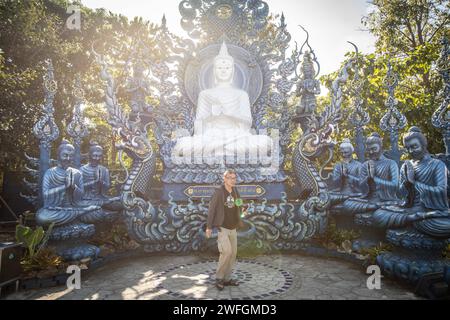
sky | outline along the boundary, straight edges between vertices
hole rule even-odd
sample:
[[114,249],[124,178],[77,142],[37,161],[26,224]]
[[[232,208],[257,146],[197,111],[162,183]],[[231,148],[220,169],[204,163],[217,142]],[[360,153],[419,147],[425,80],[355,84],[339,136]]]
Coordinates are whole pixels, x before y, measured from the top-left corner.
[[[299,23],[310,32],[310,43],[314,50],[321,66],[321,75],[327,74],[336,71],[340,66],[346,52],[354,49],[347,41],[355,42],[362,53],[370,53],[374,51],[375,38],[367,31],[363,31],[363,27],[360,19],[367,14],[370,5],[367,0],[265,0],[273,14],[279,14],[284,13],[288,30],[292,36],[292,40],[302,44],[305,39],[305,33],[298,27]],[[81,0],[84,5],[91,8],[104,8],[115,13],[119,13],[131,18],[139,16],[154,23],[160,23],[162,16],[166,14],[167,24],[172,33],[182,36],[188,36],[179,24],[181,17],[178,10],[179,0]]]

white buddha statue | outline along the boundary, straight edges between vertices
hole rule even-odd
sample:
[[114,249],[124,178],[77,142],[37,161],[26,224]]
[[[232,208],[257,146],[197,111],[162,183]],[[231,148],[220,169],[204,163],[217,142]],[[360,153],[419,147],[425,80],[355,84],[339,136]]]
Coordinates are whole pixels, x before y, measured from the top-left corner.
[[203,90],[199,94],[194,127],[194,135],[179,138],[172,152],[173,163],[190,163],[193,158],[195,163],[216,163],[222,159],[237,156],[237,163],[241,164],[247,153],[247,162],[254,163],[270,163],[270,155],[274,141],[269,136],[252,134],[252,117],[249,97],[247,92],[236,88],[232,85],[234,74],[234,58],[229,55],[225,41],[221,47],[220,54],[214,58],[214,72],[215,86],[210,89]]

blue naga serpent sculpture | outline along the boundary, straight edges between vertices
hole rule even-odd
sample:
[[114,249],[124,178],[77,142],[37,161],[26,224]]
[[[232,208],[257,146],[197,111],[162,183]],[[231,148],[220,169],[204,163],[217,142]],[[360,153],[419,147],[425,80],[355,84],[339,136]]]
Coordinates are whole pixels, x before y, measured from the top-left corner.
[[[330,176],[323,176],[323,171],[326,165],[332,161],[334,144],[330,137],[334,131],[334,127],[341,118],[341,107],[343,96],[341,87],[341,83],[345,82],[348,78],[348,71],[353,65],[353,60],[350,60],[341,70],[338,76],[332,85],[332,100],[330,105],[319,115],[314,113],[306,116],[300,122],[303,134],[293,153],[293,166],[297,181],[300,188],[299,199],[305,199],[309,197],[316,197],[322,193],[327,193],[327,186],[325,182]],[[325,162],[317,170],[316,159],[326,156]]]

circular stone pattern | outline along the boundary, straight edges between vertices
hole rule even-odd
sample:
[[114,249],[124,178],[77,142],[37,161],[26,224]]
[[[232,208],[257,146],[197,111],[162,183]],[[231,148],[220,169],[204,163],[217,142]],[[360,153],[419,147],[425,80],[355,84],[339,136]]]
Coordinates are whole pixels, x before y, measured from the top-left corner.
[[164,271],[158,274],[160,281],[157,288],[164,291],[167,294],[177,299],[219,299],[224,300],[231,299],[235,300],[268,299],[272,296],[286,292],[293,285],[293,279],[290,273],[282,269],[277,268],[268,264],[249,260],[238,260],[234,268],[232,277],[239,281],[239,287],[234,287],[228,286],[222,291],[215,289],[215,274],[217,266],[217,261],[212,260],[203,262],[178,265]]

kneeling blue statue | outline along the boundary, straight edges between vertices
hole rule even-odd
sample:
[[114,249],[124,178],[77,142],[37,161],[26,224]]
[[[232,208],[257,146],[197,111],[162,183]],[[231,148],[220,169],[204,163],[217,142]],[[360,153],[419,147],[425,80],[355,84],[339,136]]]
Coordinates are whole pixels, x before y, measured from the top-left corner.
[[104,220],[106,215],[100,206],[96,205],[91,205],[83,199],[84,194],[83,177],[82,173],[77,169],[71,167],[74,157],[75,147],[64,140],[58,148],[58,165],[47,170],[44,175],[42,185],[43,207],[37,211],[36,218],[38,224],[45,226],[52,224],[55,226],[52,232],[50,239],[54,242],[57,252],[66,260],[77,260],[90,257],[91,258],[96,257],[100,250],[95,246],[77,243],[81,239],[87,239],[95,233],[95,228],[93,224]]
[[386,228],[395,228],[406,227],[412,224],[415,230],[426,235],[437,238],[446,238],[450,237],[450,215],[447,194],[447,178],[448,172],[445,163],[437,159],[432,158],[427,149],[427,140],[418,127],[411,127],[408,133],[403,136],[403,144],[411,159],[406,161],[402,166],[400,172],[400,181],[399,194],[404,201],[403,205],[399,206],[391,206],[383,207],[374,212],[373,217],[375,226]]

